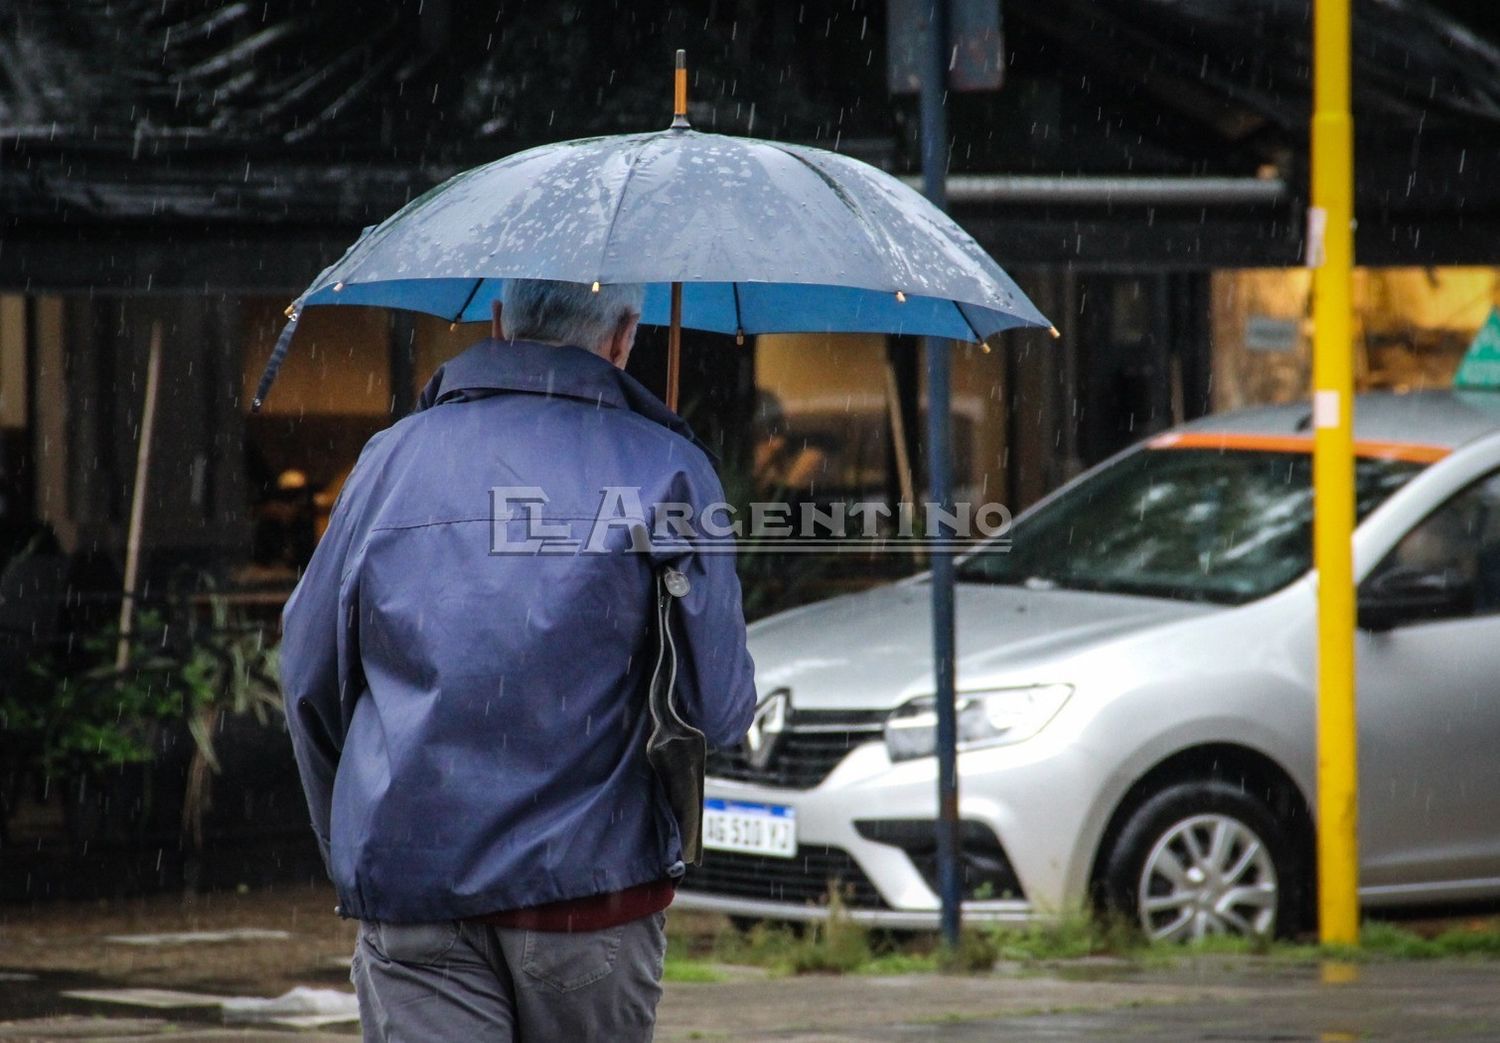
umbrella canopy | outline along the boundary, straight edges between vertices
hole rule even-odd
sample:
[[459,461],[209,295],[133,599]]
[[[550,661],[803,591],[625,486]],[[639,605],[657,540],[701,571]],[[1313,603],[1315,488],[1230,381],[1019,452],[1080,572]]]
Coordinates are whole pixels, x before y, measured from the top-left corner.
[[1019,325],[1049,325],[1016,285],[967,233],[915,191],[867,164],[821,149],[674,129],[653,133],[572,141],[532,149],[471,170],[422,196],[366,235],[305,293],[303,304],[359,303],[408,308],[460,321],[487,319],[500,281],[511,276],[589,283],[642,283],[653,287],[643,320],[665,324],[668,284],[684,283],[683,326],[728,333],[827,330],[919,333],[973,341]]
[[580,282],[647,284],[643,321],[655,325],[669,322],[669,287],[682,283],[682,326],[724,333],[807,332],[882,332],[978,341],[1015,327],[1050,325],[994,260],[951,219],[912,189],[868,164],[822,149],[705,133],[679,127],[659,132],[578,140],[535,148],[467,171],[430,191],[363,235],[340,260],[323,272],[293,306],[375,305],[430,313],[456,322],[485,320],[505,278],[524,277]]

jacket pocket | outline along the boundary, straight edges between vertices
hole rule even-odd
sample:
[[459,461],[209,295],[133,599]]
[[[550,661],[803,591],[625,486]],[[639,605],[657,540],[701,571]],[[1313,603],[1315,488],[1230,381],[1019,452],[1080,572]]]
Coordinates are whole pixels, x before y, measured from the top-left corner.
[[560,992],[569,992],[601,980],[613,970],[621,943],[623,926],[598,931],[574,933],[526,931],[522,963],[524,973]]
[[460,928],[458,921],[439,921],[423,923],[403,924],[375,922],[370,932],[370,939],[378,954],[390,961],[409,964],[429,964],[439,962],[451,951],[457,940]]

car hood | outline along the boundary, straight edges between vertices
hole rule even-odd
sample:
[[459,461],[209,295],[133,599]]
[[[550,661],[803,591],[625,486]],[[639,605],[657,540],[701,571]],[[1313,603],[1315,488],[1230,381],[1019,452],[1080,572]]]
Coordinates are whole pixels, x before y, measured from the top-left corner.
[[[887,709],[932,689],[931,589],[925,580],[896,584],[795,609],[758,622],[750,630],[750,648],[756,664],[757,689],[763,694],[785,685],[800,708]],[[1142,631],[1222,609],[1187,602],[1062,590],[1039,591],[1010,586],[961,584],[956,589],[957,683],[961,690],[991,685],[1064,682],[1071,679],[1058,673],[1063,660]]]

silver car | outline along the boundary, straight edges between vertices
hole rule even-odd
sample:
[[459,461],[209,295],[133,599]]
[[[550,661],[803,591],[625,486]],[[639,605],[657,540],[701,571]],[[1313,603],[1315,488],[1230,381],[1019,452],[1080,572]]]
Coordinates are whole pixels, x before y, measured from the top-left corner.
[[[1215,416],[1151,438],[1088,472],[1017,518],[1010,550],[982,549],[958,563],[957,611],[962,871],[967,919],[1016,920],[1109,904],[1161,939],[1292,930],[1309,922],[1313,879],[1315,575],[1311,573],[1310,410],[1296,404]],[[1424,393],[1362,396],[1356,408],[1359,614],[1358,655],[1361,898],[1367,908],[1500,897],[1500,394]],[[711,762],[705,816],[708,859],[685,880],[679,904],[742,916],[802,920],[824,916],[831,885],[857,921],[893,927],[935,928],[938,904],[933,836],[936,778],[928,589],[925,576],[782,613],[751,628],[761,705],[746,745]]]

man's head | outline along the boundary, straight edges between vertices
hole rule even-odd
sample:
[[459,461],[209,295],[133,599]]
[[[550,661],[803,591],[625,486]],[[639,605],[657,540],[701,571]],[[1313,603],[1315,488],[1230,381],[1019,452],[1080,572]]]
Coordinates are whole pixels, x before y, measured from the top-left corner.
[[638,285],[598,285],[596,289],[588,284],[548,280],[508,279],[504,284],[501,294],[496,334],[511,339],[521,339],[550,344],[584,347],[623,370],[633,346],[645,289]]

